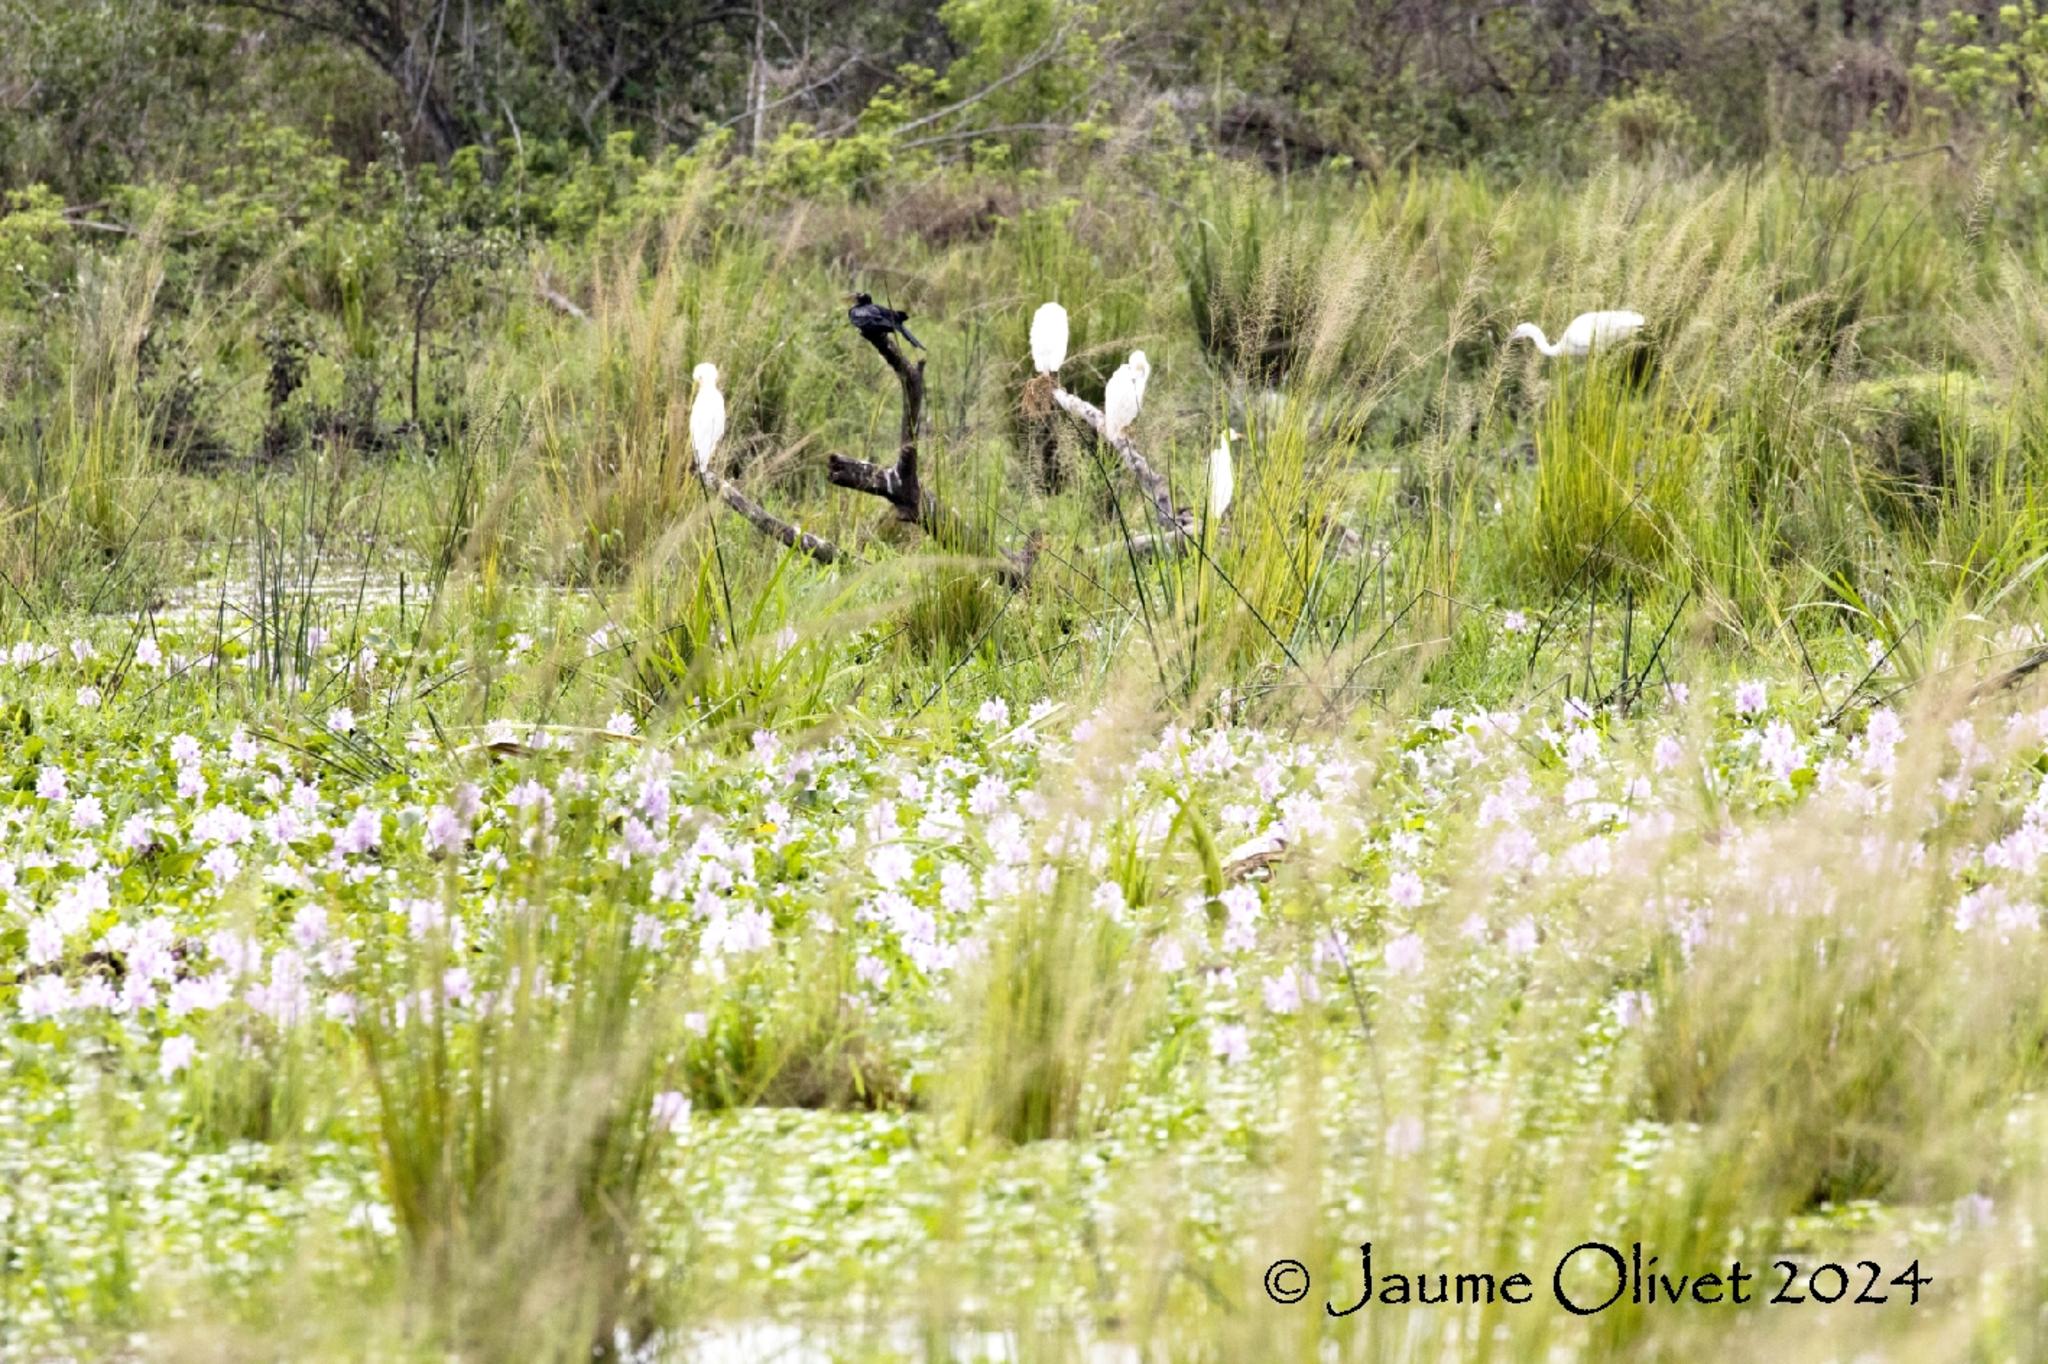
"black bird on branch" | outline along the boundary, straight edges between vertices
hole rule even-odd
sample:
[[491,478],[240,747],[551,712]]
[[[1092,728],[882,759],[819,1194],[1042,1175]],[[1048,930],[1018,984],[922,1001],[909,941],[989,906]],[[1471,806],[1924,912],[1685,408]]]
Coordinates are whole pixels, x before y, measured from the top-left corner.
[[909,313],[874,303],[870,295],[863,292],[852,295],[853,304],[848,313],[849,320],[869,343],[878,345],[892,333],[899,333],[912,345],[921,350],[926,349],[905,326]]

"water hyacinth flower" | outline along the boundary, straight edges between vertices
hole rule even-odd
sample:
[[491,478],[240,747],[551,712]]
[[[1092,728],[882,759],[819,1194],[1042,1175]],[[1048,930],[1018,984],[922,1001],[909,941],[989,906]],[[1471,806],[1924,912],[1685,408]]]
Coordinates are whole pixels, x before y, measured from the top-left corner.
[[1609,1009],[1619,1027],[1625,1029],[1631,1029],[1651,1018],[1655,1009],[1649,995],[1640,991],[1623,991],[1615,997]]
[[52,764],[46,764],[39,768],[37,776],[36,793],[39,798],[48,801],[61,801],[68,798],[68,775],[62,767]]
[[1951,1215],[1951,1229],[1957,1233],[1983,1230],[1995,1225],[1997,1220],[1995,1200],[1981,1193],[1972,1193],[1958,1198],[1953,1205]]
[[1395,1119],[1388,1127],[1383,1139],[1383,1148],[1389,1157],[1395,1159],[1404,1159],[1420,1152],[1424,1144],[1425,1128],[1421,1119],[1413,1114],[1406,1114]]
[[202,858],[200,866],[212,876],[218,888],[223,888],[239,876],[242,866],[240,857],[231,847],[223,845],[212,849]]
[[1399,935],[1388,942],[1384,950],[1383,959],[1386,969],[1395,976],[1412,976],[1420,973],[1424,966],[1425,956],[1423,942],[1415,932],[1409,931]]
[[307,904],[301,906],[294,915],[290,929],[293,940],[303,950],[310,951],[317,947],[326,937],[329,929],[329,917],[325,908],[317,904]]
[[1258,891],[1249,885],[1239,885],[1226,889],[1217,900],[1227,914],[1222,942],[1226,951],[1240,952],[1252,950],[1257,944],[1256,925],[1263,908]]
[[358,809],[350,821],[335,837],[335,849],[345,855],[362,855],[378,847],[381,839],[381,816],[374,808],[366,806]]
[[63,928],[52,915],[40,915],[30,921],[27,929],[26,958],[31,966],[45,966],[56,962],[63,956],[65,935]]
[[424,828],[424,844],[428,852],[439,854],[458,850],[467,841],[468,831],[461,817],[450,807],[437,804],[429,811]]
[[73,828],[81,832],[91,832],[102,828],[106,821],[104,809],[99,799],[95,796],[88,794],[73,801],[70,813],[70,821]]
[[1250,1053],[1250,1040],[1247,1028],[1241,1024],[1222,1024],[1211,1029],[1211,1055],[1233,1066],[1246,1060]]
[[1750,680],[1738,684],[1734,692],[1734,709],[1737,716],[1748,717],[1762,713],[1767,708],[1767,686],[1762,680]]
[[868,871],[877,883],[885,888],[894,888],[910,877],[914,870],[914,857],[910,850],[898,843],[887,843],[872,849],[867,860]]
[[1268,1010],[1277,1015],[1292,1015],[1300,1008],[1302,997],[1301,980],[1295,969],[1290,965],[1276,975],[1267,978],[1261,985],[1262,1001]]
[[1792,774],[1804,766],[1807,759],[1807,750],[1798,740],[1790,725],[1781,719],[1773,719],[1767,725],[1758,747],[1759,761],[1766,772],[1779,781],[1789,780]]
[[687,1126],[692,1107],[689,1097],[681,1091],[670,1090],[658,1093],[653,1097],[650,1113],[650,1120],[655,1130],[667,1133],[679,1133]]
[[1425,886],[1421,878],[1411,870],[1402,869],[1397,871],[1389,878],[1388,891],[1389,903],[1398,908],[1411,909],[1418,907],[1424,898]]
[[61,975],[50,973],[35,976],[21,986],[18,996],[18,1008],[23,1019],[31,1021],[57,1017],[72,1008],[72,993],[69,985]]

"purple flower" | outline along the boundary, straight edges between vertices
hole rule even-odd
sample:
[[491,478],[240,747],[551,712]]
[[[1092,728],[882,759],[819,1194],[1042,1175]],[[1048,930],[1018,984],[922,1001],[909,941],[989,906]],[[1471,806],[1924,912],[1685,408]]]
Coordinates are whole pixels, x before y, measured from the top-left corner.
[[364,854],[377,847],[381,837],[381,817],[378,811],[368,806],[358,809],[348,825],[337,836],[335,842],[336,849],[345,854]]
[[1396,872],[1390,877],[1388,891],[1389,902],[1397,908],[1412,909],[1421,904],[1425,888],[1422,879],[1413,872],[1405,869]]
[[651,1121],[657,1132],[678,1133],[686,1126],[691,1112],[691,1102],[687,1095],[680,1091],[670,1090],[656,1094],[651,1105]]
[[1249,1032],[1243,1024],[1224,1024],[1211,1029],[1211,1054],[1231,1065],[1239,1064],[1248,1058],[1250,1050]]
[[430,853],[456,850],[467,838],[467,829],[455,811],[444,805],[437,804],[430,809],[426,822],[425,835],[425,846]]
[[55,765],[43,765],[38,772],[36,791],[38,797],[45,800],[57,801],[66,799],[68,794],[68,777],[63,768]]
[[55,1016],[69,1010],[72,1002],[70,987],[62,976],[54,974],[44,974],[35,977],[20,988],[18,999],[22,1016],[31,1021]]
[[105,825],[105,815],[103,807],[98,798],[92,795],[85,795],[74,801],[71,810],[71,823],[73,828],[82,832],[88,832],[99,829]]
[[1271,1012],[1280,1015],[1292,1015],[1299,1009],[1301,1002],[1301,990],[1299,978],[1291,965],[1278,974],[1266,979],[1261,986],[1262,998],[1266,1008]]
[[190,1066],[196,1055],[196,1040],[188,1035],[180,1034],[165,1038],[160,1049],[158,1063],[159,1078],[167,1081]]

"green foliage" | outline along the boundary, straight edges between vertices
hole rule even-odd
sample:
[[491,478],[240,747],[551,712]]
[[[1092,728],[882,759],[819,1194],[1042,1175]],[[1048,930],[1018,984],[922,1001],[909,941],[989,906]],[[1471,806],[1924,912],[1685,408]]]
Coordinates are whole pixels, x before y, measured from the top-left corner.
[[1667,88],[1646,86],[1603,102],[1595,116],[1595,126],[1616,157],[1629,162],[1640,162],[1660,154],[1686,159],[1696,151],[1702,139],[1702,128],[1693,111]]
[[1517,518],[1523,557],[1560,590],[1586,578],[1599,583],[1615,576],[1645,578],[1659,570],[1668,552],[1673,521],[1691,509],[1698,482],[1705,414],[1687,410],[1663,392],[1633,393],[1624,356],[1617,356],[1561,376],[1546,399],[1535,437],[1537,465],[1526,512]]
[[[1081,0],[943,0],[937,15],[964,55],[948,68],[943,82],[934,84],[932,96],[941,102],[972,97],[1001,81],[1005,88],[989,92],[970,116],[993,126],[1059,118],[1083,113],[1082,100],[1100,73],[1101,42],[1115,40],[1113,33],[1098,41],[1099,6]],[[1019,78],[1014,74],[1037,62]]]
[[55,273],[61,247],[68,245],[69,227],[63,216],[63,201],[45,185],[32,185],[6,194],[0,218],[0,308],[13,312],[29,312],[59,284]]

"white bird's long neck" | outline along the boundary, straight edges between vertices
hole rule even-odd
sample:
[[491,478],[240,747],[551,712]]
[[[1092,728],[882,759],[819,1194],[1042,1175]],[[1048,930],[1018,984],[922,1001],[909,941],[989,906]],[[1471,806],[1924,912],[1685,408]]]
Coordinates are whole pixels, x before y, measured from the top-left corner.
[[1532,342],[1541,353],[1548,357],[1555,357],[1561,354],[1563,348],[1560,344],[1551,342],[1540,328],[1531,324],[1531,329],[1533,333]]

